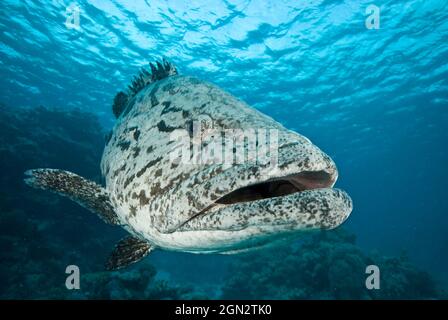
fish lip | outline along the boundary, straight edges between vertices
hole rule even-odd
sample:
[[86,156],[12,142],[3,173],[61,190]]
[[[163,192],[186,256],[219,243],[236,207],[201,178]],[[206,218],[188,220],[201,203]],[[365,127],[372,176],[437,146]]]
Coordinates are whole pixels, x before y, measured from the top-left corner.
[[[326,230],[334,229],[346,221],[353,209],[353,202],[349,195],[343,190],[336,188],[329,187],[310,189],[282,196],[262,199],[246,202],[242,202],[226,205],[218,204],[209,208],[201,214],[196,216],[181,227],[177,231],[240,231],[250,227],[262,228],[269,227],[273,228],[271,232],[266,230],[267,233],[280,231],[291,232],[298,231],[297,226],[300,226],[299,230],[327,229]],[[284,220],[284,216],[277,214],[276,209],[281,207],[288,202],[291,204],[298,204],[298,210],[290,212],[288,218]],[[234,225],[231,220],[224,219],[235,210],[240,213],[237,220],[239,222]],[[312,211],[316,209],[322,212],[319,220],[313,224],[310,217],[316,214]],[[223,224],[219,225],[208,224],[222,219]],[[269,217],[267,222],[262,219]],[[254,221],[258,222],[253,226]],[[313,206],[307,206],[312,203]]]
[[[330,170],[306,171],[300,171],[296,173],[285,175],[272,176],[265,180],[249,184],[231,191],[221,197],[189,219],[177,228],[179,232],[192,221],[208,215],[213,211],[220,210],[227,207],[231,207],[237,205],[242,206],[266,202],[272,199],[273,201],[290,196],[296,197],[300,197],[301,194],[307,191],[321,189],[332,189],[338,177],[338,172],[335,167]],[[294,180],[296,177],[296,183],[304,183],[305,185],[303,189],[298,191],[273,197],[268,197],[259,199],[229,203],[220,203],[223,198],[225,198],[236,191],[263,184],[286,180]]]

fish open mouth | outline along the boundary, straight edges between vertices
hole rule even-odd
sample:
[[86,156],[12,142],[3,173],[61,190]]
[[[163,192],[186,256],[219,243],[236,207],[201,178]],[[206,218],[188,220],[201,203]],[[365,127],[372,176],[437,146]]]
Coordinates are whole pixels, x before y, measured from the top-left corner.
[[328,188],[334,185],[336,178],[322,169],[321,171],[306,171],[283,177],[276,178],[260,183],[254,184],[237,189],[218,199],[215,203],[220,204],[228,205],[245,202],[249,202],[269,198],[286,196],[294,193],[298,193],[303,191],[321,188]]
[[220,198],[211,205],[190,219],[177,230],[180,231],[190,231],[194,230],[207,231],[240,231],[250,227],[255,227],[267,234],[276,233],[288,233],[297,230],[326,229],[332,229],[343,223],[352,210],[352,202],[347,193],[342,190],[333,188],[337,177],[337,171],[322,171],[306,171],[281,177],[277,177],[261,182],[242,187],[232,191]]

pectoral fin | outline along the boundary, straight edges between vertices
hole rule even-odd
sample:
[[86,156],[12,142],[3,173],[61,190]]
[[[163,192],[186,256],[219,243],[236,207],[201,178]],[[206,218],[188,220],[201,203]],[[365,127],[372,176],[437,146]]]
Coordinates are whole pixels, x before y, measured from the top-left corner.
[[56,169],[33,169],[25,172],[26,176],[25,181],[29,186],[39,189],[48,190],[67,197],[96,214],[107,223],[115,225],[121,224],[110,201],[109,194],[106,190],[99,185],[80,176],[70,172]]
[[126,267],[131,264],[139,261],[145,257],[153,250],[154,250],[154,246],[149,243],[148,242],[132,236],[128,236],[119,241],[106,264],[106,270],[115,270]]

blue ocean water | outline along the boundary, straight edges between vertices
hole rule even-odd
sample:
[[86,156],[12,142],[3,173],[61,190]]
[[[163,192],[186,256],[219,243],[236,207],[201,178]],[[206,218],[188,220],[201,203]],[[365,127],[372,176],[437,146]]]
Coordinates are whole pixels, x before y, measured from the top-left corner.
[[[392,256],[406,254],[413,265],[427,272],[446,288],[448,281],[448,210],[446,186],[448,179],[448,2],[444,0],[384,1],[377,0],[241,1],[124,1],[5,1],[1,3],[0,22],[0,102],[11,114],[18,110],[34,110],[41,106],[62,112],[78,110],[95,114],[105,132],[115,123],[111,108],[114,95],[127,85],[139,68],[164,56],[175,64],[180,72],[212,82],[288,127],[306,136],[333,158],[339,169],[338,186],[349,192],[354,202],[354,210],[343,228],[356,235],[358,247],[367,252],[373,251]],[[228,264],[237,261],[235,257],[197,256],[177,253],[157,252],[148,262],[155,266],[161,279],[178,283],[200,283],[208,295],[218,292]],[[64,202],[68,212],[79,212],[79,219],[69,222],[79,229],[85,223],[98,228],[88,237],[75,233],[58,234],[58,228],[67,228],[63,212],[55,221],[47,217],[46,225],[33,226],[42,239],[72,237],[65,249],[74,251],[79,259],[96,256],[97,252],[81,251],[80,242],[95,243],[106,252],[114,246],[103,239],[115,236],[114,232],[74,205]],[[4,218],[2,229],[16,230],[1,245],[8,250],[8,259],[12,259],[18,247],[4,244],[16,235],[23,239],[24,230],[39,220],[13,222]],[[369,4],[380,8],[380,29],[366,28]],[[67,16],[74,7],[79,8],[79,26],[67,25]],[[2,258],[1,278],[11,278],[11,270]],[[48,115],[35,124],[45,137]],[[15,287],[16,296],[2,292],[2,297],[28,297]],[[11,190],[5,182],[1,193],[5,200]],[[33,167],[36,161],[23,158],[23,167]],[[45,154],[53,152],[64,158],[57,146],[52,146]],[[22,281],[13,277],[7,283],[10,288]],[[37,265],[42,255],[27,258]],[[49,291],[43,290],[41,297],[53,297]],[[10,204],[1,210],[14,211],[14,205]],[[96,153],[103,152],[99,142]],[[52,124],[63,126],[59,120]],[[3,143],[9,143],[5,134]]]

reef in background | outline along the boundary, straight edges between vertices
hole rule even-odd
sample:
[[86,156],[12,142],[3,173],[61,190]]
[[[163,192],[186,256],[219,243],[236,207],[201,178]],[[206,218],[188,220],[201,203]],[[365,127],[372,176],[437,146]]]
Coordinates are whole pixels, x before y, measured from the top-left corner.
[[[158,299],[173,299],[195,297],[191,290],[185,287],[173,286],[164,281],[156,279],[156,270],[146,261],[134,267],[118,272],[97,272],[104,269],[104,263],[116,242],[126,234],[121,228],[112,227],[105,224],[97,217],[71,201],[50,193],[33,189],[25,185],[23,179],[25,170],[40,167],[59,168],[71,171],[98,182],[100,181],[99,163],[104,145],[104,135],[96,117],[92,114],[76,111],[64,112],[41,107],[33,109],[10,108],[0,104],[0,167],[2,171],[0,181],[0,299],[44,299],[48,298],[67,299],[73,298]],[[72,264],[79,266],[81,274],[81,290],[68,291],[65,286],[65,267]]]
[[[263,251],[243,255],[230,266],[229,274],[223,287],[222,299],[442,299],[446,298],[446,292],[441,291],[432,277],[428,273],[418,270],[411,264],[406,256],[396,257],[385,257],[378,254],[367,255],[356,245],[355,236],[342,229],[330,231],[323,231],[305,240],[302,244],[286,245]],[[380,290],[367,290],[365,284],[367,274],[365,273],[367,265],[377,265],[380,269]]]
[[[96,181],[100,182],[99,163],[104,144],[104,135],[95,115],[78,111],[64,112],[41,107],[33,109],[9,108],[0,104],[0,200],[0,299],[181,299],[208,298],[204,294],[186,285],[176,285],[160,279],[155,268],[150,263],[151,259],[147,259],[122,271],[104,273],[104,263],[116,242],[126,234],[122,229],[106,225],[97,217],[71,201],[44,191],[29,188],[23,182],[23,172],[29,168],[48,167],[69,170]],[[222,297],[228,299],[416,299],[448,298],[446,294],[439,290],[430,275],[415,268],[405,257],[387,258],[378,254],[366,255],[355,243],[355,238],[346,232],[339,230],[317,234],[300,243],[217,260],[232,262],[222,289]],[[167,271],[179,269],[179,273],[189,277],[190,283],[206,277],[197,272],[192,275],[191,270],[203,270],[193,263],[187,254],[177,254],[166,266]],[[365,290],[365,266],[374,263],[381,268],[381,290]],[[81,272],[81,290],[67,290],[65,286],[65,268],[72,264],[78,265]],[[221,284],[210,279],[210,286],[215,286],[218,293]],[[209,268],[224,273],[224,266]],[[194,259],[196,264],[207,259]]]

